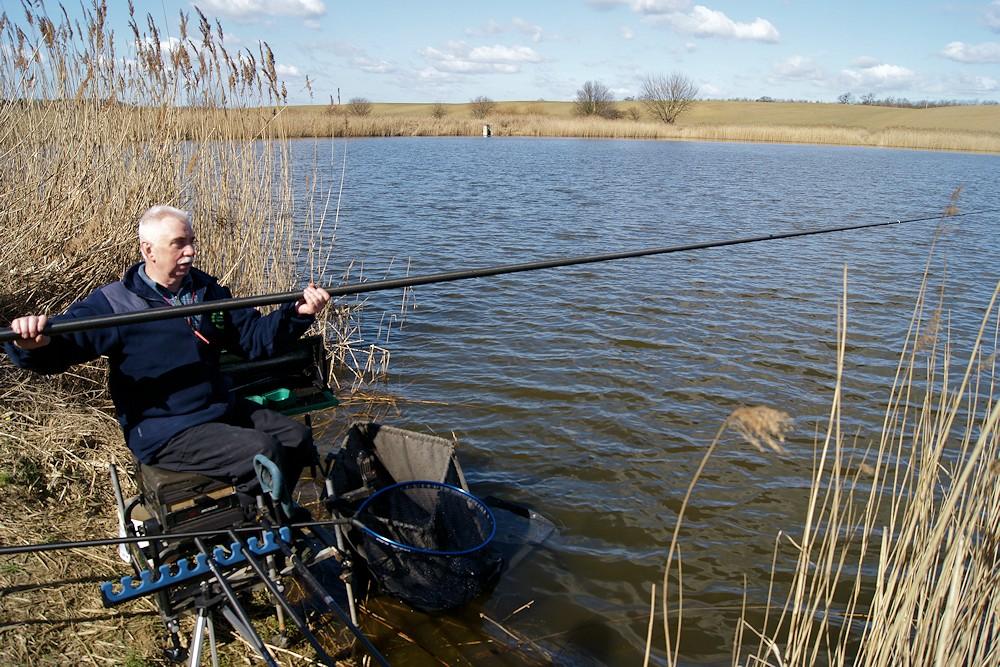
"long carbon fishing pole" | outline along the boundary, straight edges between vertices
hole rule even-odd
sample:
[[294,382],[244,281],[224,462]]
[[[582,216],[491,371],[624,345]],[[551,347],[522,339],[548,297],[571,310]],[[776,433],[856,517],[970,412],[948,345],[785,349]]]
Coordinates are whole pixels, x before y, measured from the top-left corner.
[[[327,292],[333,297],[351,295],[546,269],[588,264],[622,259],[661,255],[842,232],[933,220],[946,219],[997,212],[1000,207],[951,215],[947,214],[763,235],[731,239],[581,256],[452,271],[327,288]],[[179,306],[152,308],[134,312],[74,319],[48,323],[43,333],[52,335],[72,333],[98,328],[134,324],[229,310],[294,302],[301,297],[301,290],[283,293],[219,300]],[[0,329],[0,343],[19,338],[10,328]]]
[[[82,548],[91,548],[143,542],[170,541],[216,536],[220,534],[221,530],[205,530],[201,531],[178,532],[162,535],[153,535],[72,541],[68,541],[9,546],[0,546],[0,556],[49,551],[55,551]],[[313,521],[289,524],[288,528],[301,528],[334,525],[354,525],[355,521],[351,519],[329,519],[331,520]],[[260,524],[230,529],[237,534],[258,533],[267,526]]]

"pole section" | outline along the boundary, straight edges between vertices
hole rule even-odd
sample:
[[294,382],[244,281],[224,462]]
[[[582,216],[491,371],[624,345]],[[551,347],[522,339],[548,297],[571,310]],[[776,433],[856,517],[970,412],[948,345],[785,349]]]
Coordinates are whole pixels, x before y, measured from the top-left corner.
[[[856,230],[989,213],[1000,209],[987,209],[978,211],[952,215],[940,215],[772,234],[617,252],[459,270],[327,288],[332,297],[351,295],[500,275],[632,258],[678,253]],[[301,290],[283,293],[219,300],[186,305],[156,307],[140,311],[51,322],[46,326],[45,333],[52,335],[72,333],[98,328],[134,324],[236,309],[290,303],[300,299]],[[0,329],[0,342],[12,341],[18,337],[10,328]]]

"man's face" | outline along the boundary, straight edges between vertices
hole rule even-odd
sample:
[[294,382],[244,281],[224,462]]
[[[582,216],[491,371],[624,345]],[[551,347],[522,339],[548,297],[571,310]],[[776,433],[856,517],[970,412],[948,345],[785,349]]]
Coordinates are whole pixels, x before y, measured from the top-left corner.
[[144,242],[143,247],[147,265],[147,271],[150,276],[168,288],[177,287],[190,271],[196,254],[194,232],[185,221],[173,218],[168,218],[161,222],[152,242]]

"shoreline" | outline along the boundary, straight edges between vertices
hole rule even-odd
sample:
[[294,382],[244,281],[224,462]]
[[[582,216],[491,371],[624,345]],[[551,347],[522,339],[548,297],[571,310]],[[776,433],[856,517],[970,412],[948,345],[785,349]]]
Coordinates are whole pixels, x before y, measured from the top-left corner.
[[[1000,154],[1000,105],[978,105],[916,109],[811,103],[699,102],[673,126],[643,119],[638,102],[618,102],[619,108],[627,117],[616,120],[574,116],[571,102],[500,102],[486,117],[474,118],[472,104],[372,104],[367,116],[352,113],[350,105],[322,105],[292,106],[275,109],[274,130],[285,138],[436,136],[483,136],[483,125],[489,125],[493,137],[586,138],[706,141],[876,147],[991,154]],[[439,118],[431,114],[437,105]]]

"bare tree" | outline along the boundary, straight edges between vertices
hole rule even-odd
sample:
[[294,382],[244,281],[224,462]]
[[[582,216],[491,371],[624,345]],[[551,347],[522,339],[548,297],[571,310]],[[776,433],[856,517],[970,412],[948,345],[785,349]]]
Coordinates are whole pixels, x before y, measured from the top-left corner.
[[365,117],[371,114],[373,106],[370,100],[362,97],[356,97],[349,100],[348,105],[348,109],[351,114],[360,117]]
[[594,115],[606,118],[618,118],[622,115],[614,105],[614,95],[610,89],[599,81],[587,81],[577,92],[574,113],[579,116],[589,116]]
[[480,96],[471,100],[470,103],[472,107],[472,114],[474,118],[483,119],[493,112],[496,107],[496,103],[488,97],[484,96]]
[[853,96],[851,92],[845,92],[837,97],[837,102],[841,104],[851,104],[853,100]]
[[445,117],[448,113],[447,109],[444,104],[440,103],[435,103],[432,107],[431,114],[434,118],[439,120]]
[[646,110],[657,119],[668,124],[674,123],[678,116],[684,112],[692,105],[698,92],[698,88],[691,79],[679,73],[673,73],[668,76],[660,75],[649,75],[643,81],[639,98]]

